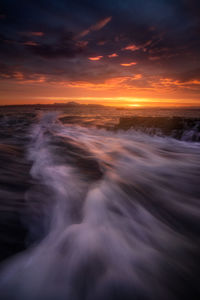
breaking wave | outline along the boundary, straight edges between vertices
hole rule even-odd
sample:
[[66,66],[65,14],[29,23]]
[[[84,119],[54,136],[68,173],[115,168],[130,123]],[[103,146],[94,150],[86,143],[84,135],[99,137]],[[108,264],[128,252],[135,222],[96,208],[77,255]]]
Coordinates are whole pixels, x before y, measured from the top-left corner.
[[85,300],[167,299],[199,299],[200,292],[198,285],[200,258],[199,236],[200,232],[200,207],[199,203],[200,187],[199,183],[200,169],[200,147],[198,143],[188,143],[170,138],[154,137],[133,131],[121,132],[113,132],[102,129],[89,128],[73,125],[64,125],[59,122],[58,115],[52,112],[43,115],[31,128],[27,148],[29,161],[32,165],[30,170],[31,184],[25,195],[30,210],[35,217],[25,219],[29,230],[28,239],[31,247],[3,263],[0,275],[0,299],[38,300],[53,299]]

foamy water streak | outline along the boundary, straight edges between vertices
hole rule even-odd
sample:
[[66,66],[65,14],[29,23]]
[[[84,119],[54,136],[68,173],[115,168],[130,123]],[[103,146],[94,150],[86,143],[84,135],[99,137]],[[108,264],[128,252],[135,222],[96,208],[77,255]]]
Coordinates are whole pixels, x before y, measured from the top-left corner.
[[91,300],[124,299],[189,299],[197,299],[199,294],[197,279],[199,275],[200,249],[199,245],[200,215],[199,197],[200,193],[199,177],[200,173],[200,146],[196,143],[186,143],[167,138],[152,137],[131,131],[114,133],[102,130],[72,126],[63,126],[57,120],[57,115],[52,112],[43,116],[31,131],[31,142],[28,149],[29,158],[32,162],[31,175],[36,184],[27,193],[27,200],[34,206],[37,201],[43,212],[43,217],[38,224],[38,231],[43,227],[44,235],[38,243],[28,250],[5,263],[0,275],[0,299],[62,299],[77,300],[87,299]]

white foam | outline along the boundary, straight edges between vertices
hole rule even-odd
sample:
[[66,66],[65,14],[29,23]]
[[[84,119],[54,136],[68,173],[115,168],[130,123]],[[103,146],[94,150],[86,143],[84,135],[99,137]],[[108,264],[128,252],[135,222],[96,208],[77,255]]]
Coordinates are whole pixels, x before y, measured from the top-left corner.
[[[140,296],[144,299],[174,299],[174,283],[171,278],[176,278],[181,271],[182,276],[189,276],[192,271],[190,262],[192,258],[187,254],[195,242],[195,238],[191,239],[191,227],[199,224],[200,211],[198,203],[200,188],[198,183],[200,150],[199,145],[185,143],[168,138],[152,137],[132,131],[115,133],[96,129],[89,129],[76,126],[64,126],[57,122],[56,116],[52,113],[43,116],[41,120],[31,129],[32,141],[29,147],[29,158],[33,163],[31,174],[34,180],[38,181],[51,193],[49,199],[38,199],[45,202],[48,217],[50,221],[45,238],[32,248],[10,260],[5,266],[1,274],[0,285],[0,294],[11,299],[68,299],[72,300],[87,299],[114,299],[116,293],[120,299],[132,299]],[[65,151],[68,161],[59,160],[59,145],[53,147],[53,140],[56,137],[87,151],[89,157],[98,162],[103,173],[102,177],[95,182],[87,178],[87,176],[73,160],[69,153]],[[79,217],[73,216],[76,211]],[[28,202],[31,191],[27,195]],[[48,205],[53,209],[48,211]]]

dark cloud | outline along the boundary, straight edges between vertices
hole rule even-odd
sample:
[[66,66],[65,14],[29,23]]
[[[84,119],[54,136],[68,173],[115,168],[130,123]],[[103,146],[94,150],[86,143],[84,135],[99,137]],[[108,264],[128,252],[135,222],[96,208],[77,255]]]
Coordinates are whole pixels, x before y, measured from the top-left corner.
[[[168,77],[183,81],[192,80],[199,78],[200,43],[199,39],[200,27],[200,2],[193,0],[117,0],[95,0],[77,0],[71,1],[61,0],[57,1],[51,0],[32,0],[28,1],[2,0],[0,8],[0,59],[2,63],[0,67],[3,78],[17,78],[17,72],[23,73],[24,78],[30,78],[37,74],[47,76],[48,80],[79,80],[83,78],[89,81],[96,82],[114,77],[127,76],[137,73],[142,73],[144,83],[156,74],[163,78]],[[132,62],[137,62],[137,66],[125,69],[122,65]],[[102,57],[99,61],[89,61],[88,57]],[[116,56],[111,57],[114,52]]]
[[53,42],[54,43],[43,42],[33,45],[35,44],[26,44],[29,48],[34,54],[42,56],[42,57],[51,59],[52,58],[72,58],[82,54],[87,46],[87,43],[81,42],[76,40],[73,35],[72,33],[66,33],[58,39]]

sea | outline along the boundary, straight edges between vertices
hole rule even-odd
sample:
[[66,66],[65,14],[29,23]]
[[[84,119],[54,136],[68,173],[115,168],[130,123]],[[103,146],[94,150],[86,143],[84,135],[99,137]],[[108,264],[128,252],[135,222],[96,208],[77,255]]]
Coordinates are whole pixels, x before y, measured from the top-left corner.
[[[138,108],[126,109],[94,105],[38,105],[36,106],[22,106],[0,107],[0,299],[5,300],[170,300],[200,300],[200,109],[196,108],[150,108]],[[160,129],[130,126],[126,130],[119,126],[121,120],[135,118],[175,118],[192,125],[181,128],[181,134],[174,136],[174,129],[166,134]]]

